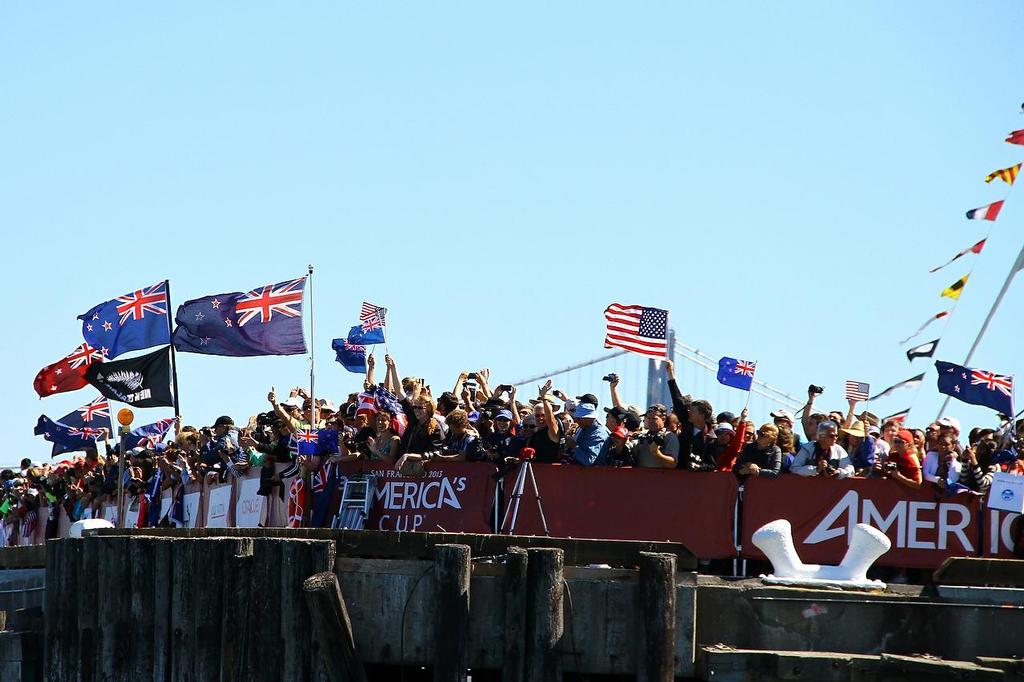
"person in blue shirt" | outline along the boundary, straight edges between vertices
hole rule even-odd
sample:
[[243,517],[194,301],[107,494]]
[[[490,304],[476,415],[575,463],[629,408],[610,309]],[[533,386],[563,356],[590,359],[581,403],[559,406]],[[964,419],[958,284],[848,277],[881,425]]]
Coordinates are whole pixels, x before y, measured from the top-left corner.
[[[602,465],[608,465],[609,461],[601,461],[602,447],[609,436],[608,429],[602,424],[597,421],[597,405],[586,402],[579,402],[571,414],[578,427],[572,437],[572,457],[574,462],[583,466]],[[607,452],[605,452],[605,459],[607,459]]]

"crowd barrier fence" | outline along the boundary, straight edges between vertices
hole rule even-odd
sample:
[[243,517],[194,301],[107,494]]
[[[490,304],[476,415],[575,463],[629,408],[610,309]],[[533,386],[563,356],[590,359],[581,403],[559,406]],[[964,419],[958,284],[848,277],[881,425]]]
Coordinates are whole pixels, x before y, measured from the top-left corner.
[[[935,569],[949,556],[1012,558],[1016,515],[985,507],[982,497],[968,492],[945,497],[928,486],[914,491],[890,480],[853,478],[841,480],[784,475],[776,479],[749,478],[743,487],[731,473],[532,464],[550,534],[562,537],[680,542],[700,559],[765,558],[749,541],[753,530],[780,517],[790,520],[798,553],[804,562],[835,564],[842,559],[853,526],[860,521],[878,527],[892,539],[892,549],[877,562],[882,565]],[[379,530],[479,533],[492,533],[499,523],[517,471],[513,469],[499,482],[495,466],[485,463],[426,464],[424,477],[403,476],[383,464],[360,462],[341,465],[342,476],[374,475],[375,493],[366,527]],[[286,527],[289,491],[292,479],[284,480],[285,497],[259,495],[259,472],[252,472],[224,483],[187,483],[183,492],[184,527]],[[526,486],[513,532],[522,535],[539,535],[544,532],[531,485]],[[44,543],[48,508],[42,507],[32,537],[18,537],[16,545]],[[170,518],[175,491],[168,489],[161,496],[160,519]],[[129,506],[123,526],[139,527],[140,504]],[[58,535],[66,537],[71,522],[62,507],[58,513]],[[96,515],[116,523],[116,505],[103,505]]]

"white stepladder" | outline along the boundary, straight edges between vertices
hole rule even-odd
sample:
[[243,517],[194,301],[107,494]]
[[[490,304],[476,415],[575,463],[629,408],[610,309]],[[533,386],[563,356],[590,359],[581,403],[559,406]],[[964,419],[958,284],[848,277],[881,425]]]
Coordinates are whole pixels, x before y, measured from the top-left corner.
[[333,520],[332,529],[363,529],[369,514],[376,485],[376,476],[365,476],[357,478],[344,478],[342,482],[342,495],[338,511]]

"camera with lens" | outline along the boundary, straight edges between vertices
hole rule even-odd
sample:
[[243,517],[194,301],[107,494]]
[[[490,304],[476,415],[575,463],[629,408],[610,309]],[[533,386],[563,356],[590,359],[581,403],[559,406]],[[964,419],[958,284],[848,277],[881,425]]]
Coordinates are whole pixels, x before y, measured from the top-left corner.
[[885,470],[888,472],[895,472],[898,468],[898,464],[895,462],[885,462]]
[[611,382],[618,380],[618,375],[614,373],[610,373],[602,377],[602,381]]
[[479,411],[480,418],[485,419],[493,419],[495,414],[493,410],[489,409],[484,409]]
[[477,381],[478,379],[478,374],[476,373],[468,373],[467,376],[467,380],[470,381]]
[[812,384],[808,386],[808,392],[815,395],[821,395],[824,391],[823,387]]

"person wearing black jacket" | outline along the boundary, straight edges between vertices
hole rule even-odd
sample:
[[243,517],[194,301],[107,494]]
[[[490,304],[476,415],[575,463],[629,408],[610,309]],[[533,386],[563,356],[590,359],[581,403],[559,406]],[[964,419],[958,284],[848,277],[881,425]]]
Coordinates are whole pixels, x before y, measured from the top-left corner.
[[402,453],[395,465],[395,469],[401,471],[407,460],[428,462],[442,451],[442,437],[441,430],[433,417],[436,407],[432,397],[423,390],[412,401],[403,397],[401,404],[408,419],[408,425],[402,440],[399,452]]
[[680,422],[679,442],[680,446],[677,468],[695,471],[712,471],[717,465],[715,458],[715,449],[716,437],[713,430],[713,411],[709,402],[702,400],[695,400],[682,394],[675,379],[674,364],[671,360],[665,360],[666,369],[673,410]]

